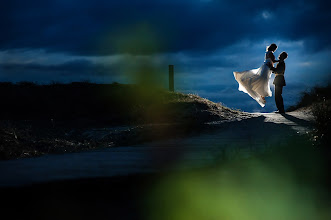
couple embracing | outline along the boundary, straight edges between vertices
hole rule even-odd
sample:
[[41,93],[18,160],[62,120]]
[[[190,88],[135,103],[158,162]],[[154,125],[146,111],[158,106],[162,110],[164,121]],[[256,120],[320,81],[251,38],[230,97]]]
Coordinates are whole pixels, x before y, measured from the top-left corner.
[[[275,86],[275,100],[278,111],[275,113],[285,113],[282,95],[283,86],[286,85],[284,76],[285,70],[285,63],[284,61],[288,56],[286,52],[282,52],[276,61],[274,53],[277,48],[277,44],[272,44],[268,46],[265,55],[265,59],[263,64],[260,68],[246,71],[238,72],[233,72],[236,80],[239,84],[239,90],[245,92],[258,102],[263,108],[266,103],[265,97],[272,96],[272,93],[270,89],[270,83],[269,81],[272,73],[276,74],[273,83]],[[274,63],[277,63],[276,67],[274,67]]]

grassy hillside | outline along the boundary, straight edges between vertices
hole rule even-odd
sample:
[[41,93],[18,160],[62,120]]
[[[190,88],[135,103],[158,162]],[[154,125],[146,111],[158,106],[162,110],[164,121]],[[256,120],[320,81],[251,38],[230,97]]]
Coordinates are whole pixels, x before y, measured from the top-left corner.
[[[65,84],[38,85],[27,82],[17,84],[7,83],[0,83],[0,97],[1,101],[0,116],[0,159],[8,159],[34,156],[51,153],[58,153],[71,152],[100,147],[105,147],[139,143],[162,138],[169,138],[180,135],[186,135],[194,130],[200,129],[202,123],[218,120],[228,120],[245,117],[245,113],[230,109],[221,105],[202,98],[196,95],[171,92],[156,88],[148,88],[136,85],[110,84],[77,83]],[[101,140],[96,140],[83,135],[88,131],[95,128],[101,129],[116,126],[128,126],[129,128],[120,132],[114,132]],[[148,124],[155,125],[151,127],[145,126]]]
[[26,82],[18,84],[4,83],[0,83],[0,97],[2,105],[0,109],[0,119],[5,120],[30,120],[34,119],[51,120],[90,120],[106,122],[112,124],[158,122],[202,122],[221,119],[240,112],[237,112],[194,95],[169,92],[168,91],[155,88],[145,88],[137,85],[109,84],[76,83],[66,84],[38,85],[31,83]]

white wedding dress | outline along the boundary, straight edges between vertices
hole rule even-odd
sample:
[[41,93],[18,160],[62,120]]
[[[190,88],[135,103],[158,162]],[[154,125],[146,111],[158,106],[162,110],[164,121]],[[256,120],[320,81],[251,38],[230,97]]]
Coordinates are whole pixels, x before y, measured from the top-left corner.
[[267,58],[271,52],[267,52],[266,54],[266,58],[264,62],[260,68],[256,69],[239,72],[233,72],[234,76],[236,80],[239,84],[239,86],[238,90],[246,93],[252,97],[255,100],[263,107],[265,106],[265,102],[261,97],[261,96],[265,97],[270,96],[272,96],[272,93],[270,89],[270,83],[271,71],[267,65],[269,63],[273,64],[272,60],[269,58]]

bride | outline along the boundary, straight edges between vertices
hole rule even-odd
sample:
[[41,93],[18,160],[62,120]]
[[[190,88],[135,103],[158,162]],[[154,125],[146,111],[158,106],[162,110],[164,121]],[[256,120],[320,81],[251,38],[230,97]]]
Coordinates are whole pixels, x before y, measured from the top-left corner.
[[265,56],[265,60],[261,67],[257,69],[250,70],[239,72],[233,72],[234,76],[236,80],[239,84],[238,90],[246,93],[254,99],[264,108],[266,102],[265,97],[273,95],[270,89],[270,84],[269,80],[272,72],[268,66],[273,66],[274,63],[279,61],[275,59],[274,53],[278,47],[274,43],[267,47]]

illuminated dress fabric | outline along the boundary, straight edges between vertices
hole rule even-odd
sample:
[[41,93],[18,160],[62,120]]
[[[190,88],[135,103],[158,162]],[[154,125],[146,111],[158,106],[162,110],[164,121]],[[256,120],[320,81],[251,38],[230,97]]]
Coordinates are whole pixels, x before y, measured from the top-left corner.
[[239,86],[238,90],[246,93],[252,97],[255,100],[263,107],[265,106],[265,102],[261,97],[261,96],[265,97],[270,96],[272,96],[272,93],[270,89],[270,83],[271,71],[267,65],[269,63],[273,64],[272,60],[269,57],[271,52],[266,52],[266,58],[264,62],[260,68],[256,69],[239,72],[233,72],[234,76],[236,80],[239,84]]

